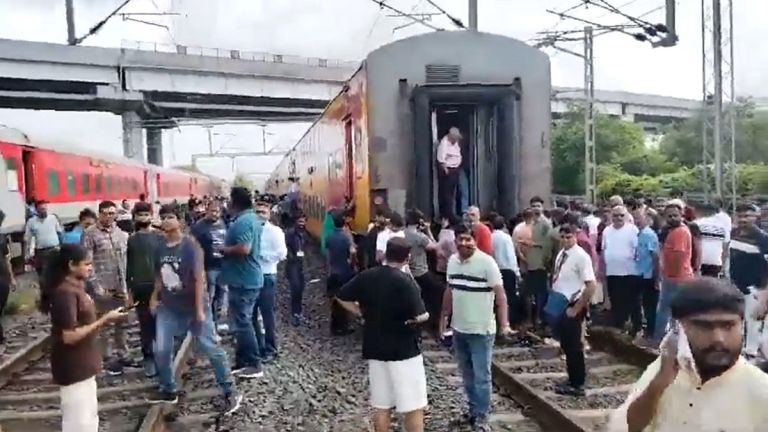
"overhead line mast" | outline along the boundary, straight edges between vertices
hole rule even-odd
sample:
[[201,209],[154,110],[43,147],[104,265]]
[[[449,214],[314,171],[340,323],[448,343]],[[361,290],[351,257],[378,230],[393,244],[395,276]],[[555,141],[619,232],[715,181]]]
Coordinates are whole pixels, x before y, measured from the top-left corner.
[[[635,17],[631,17],[604,1],[600,0],[608,10],[622,16],[631,18],[632,24],[624,26],[603,26],[598,23],[569,15],[563,12],[546,11],[563,19],[572,19],[586,24],[583,30],[583,54],[557,46],[556,42],[578,40],[571,35],[580,31],[567,31],[558,33],[545,32],[534,46],[541,47],[551,47],[563,52],[576,56],[584,60],[584,97],[585,101],[584,112],[584,177],[585,197],[588,202],[595,203],[597,199],[596,182],[597,165],[596,160],[595,90],[594,57],[594,47],[595,29],[600,31],[599,35],[616,31],[628,35],[641,42],[651,42],[653,47],[666,47],[676,45],[678,39],[675,30],[675,17],[674,0],[667,0],[666,24],[638,26],[638,22],[645,24],[648,23]],[[630,33],[631,29],[638,28],[643,31],[637,33]],[[584,4],[594,4],[593,1],[584,0]],[[563,34],[570,37],[563,38]]]

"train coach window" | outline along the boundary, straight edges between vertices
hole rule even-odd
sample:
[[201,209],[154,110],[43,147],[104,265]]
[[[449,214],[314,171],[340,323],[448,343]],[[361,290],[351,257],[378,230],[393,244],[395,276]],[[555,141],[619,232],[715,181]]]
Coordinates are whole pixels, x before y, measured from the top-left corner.
[[91,189],[90,179],[90,175],[88,174],[82,174],[81,180],[82,184],[82,193],[85,194],[89,194]]
[[76,195],[76,184],[75,175],[71,172],[67,172],[66,174],[66,178],[67,196],[72,197]]
[[54,170],[48,170],[47,174],[48,186],[48,195],[51,197],[55,197],[59,195],[60,191],[60,183],[59,179],[58,172]]
[[7,190],[10,192],[14,192],[19,190],[18,173],[18,167],[16,159],[12,158],[5,158],[6,172],[6,176]]
[[106,176],[106,180],[105,193],[108,194],[108,195],[113,193],[113,180],[112,176]]
[[103,175],[101,174],[96,174],[95,179],[95,193],[97,194],[101,194],[103,190]]

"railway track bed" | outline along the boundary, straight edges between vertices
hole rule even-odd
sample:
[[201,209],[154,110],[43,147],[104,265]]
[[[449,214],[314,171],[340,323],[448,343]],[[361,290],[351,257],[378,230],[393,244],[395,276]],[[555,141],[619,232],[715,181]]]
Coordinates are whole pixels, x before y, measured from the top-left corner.
[[494,352],[492,368],[494,382],[520,404],[526,407],[525,413],[539,422],[545,430],[561,432],[582,432],[603,431],[612,410],[621,405],[642,373],[644,367],[653,360],[653,354],[633,346],[611,330],[592,329],[589,341],[593,348],[585,353],[587,376],[584,396],[578,397],[561,395],[555,392],[556,385],[567,381],[565,358],[558,347],[537,342],[530,346],[518,346],[514,343],[498,346]]
[[[61,420],[59,387],[52,382],[48,354],[49,336],[40,335],[3,362],[0,368],[0,427],[3,432],[47,432],[59,429]],[[147,394],[156,387],[155,378],[145,378],[142,368],[126,368],[122,376],[110,376],[102,372],[97,378],[100,422],[100,430],[114,432],[132,431],[157,432],[165,429],[165,420],[169,407],[162,405],[150,405],[146,398]],[[183,383],[186,360],[190,351],[189,341],[185,340],[181,345],[174,362],[174,372],[179,379],[179,385]],[[125,326],[130,358],[140,358],[140,344],[137,325],[131,324]],[[187,400],[194,400],[198,395],[193,393],[187,396]]]

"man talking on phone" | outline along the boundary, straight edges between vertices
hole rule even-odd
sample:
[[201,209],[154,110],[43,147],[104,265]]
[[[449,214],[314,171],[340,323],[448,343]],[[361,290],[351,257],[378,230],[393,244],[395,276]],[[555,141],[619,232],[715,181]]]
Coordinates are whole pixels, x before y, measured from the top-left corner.
[[744,298],[738,290],[727,282],[711,278],[701,278],[682,283],[670,306],[672,317],[676,322],[661,344],[659,357],[645,371],[622,406],[613,414],[607,430],[611,432],[679,432],[724,431],[753,432],[764,431],[768,422],[768,375],[746,361],[741,355],[744,314]]

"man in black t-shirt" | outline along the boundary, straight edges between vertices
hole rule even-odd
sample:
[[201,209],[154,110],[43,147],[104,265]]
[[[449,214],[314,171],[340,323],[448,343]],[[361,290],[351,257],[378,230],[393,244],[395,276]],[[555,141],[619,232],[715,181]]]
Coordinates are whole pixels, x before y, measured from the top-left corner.
[[365,321],[363,336],[363,357],[368,360],[371,403],[374,409],[374,423],[376,431],[391,431],[391,412],[392,408],[405,415],[405,431],[423,431],[424,417],[423,411],[427,404],[426,375],[418,342],[419,330],[418,324],[426,321],[429,316],[421,299],[419,288],[411,276],[401,270],[409,262],[410,248],[404,238],[393,238],[387,243],[385,265],[366,270],[343,286],[337,296],[338,303],[353,314],[362,315]]

